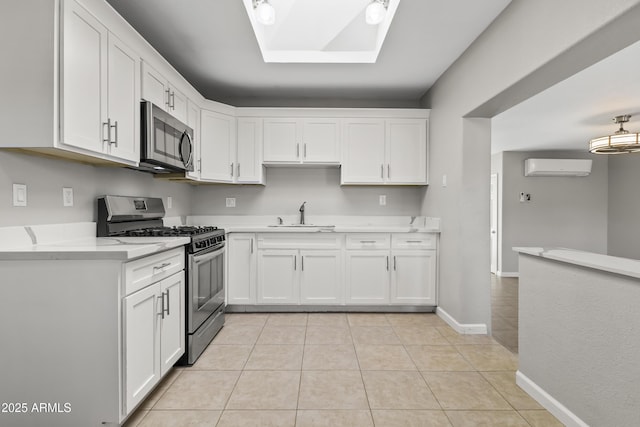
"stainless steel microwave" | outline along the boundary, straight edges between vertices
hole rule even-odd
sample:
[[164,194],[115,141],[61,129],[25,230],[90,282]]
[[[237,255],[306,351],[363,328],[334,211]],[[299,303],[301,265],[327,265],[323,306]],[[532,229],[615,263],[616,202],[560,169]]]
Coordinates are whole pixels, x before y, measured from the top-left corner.
[[153,103],[142,100],[141,105],[141,116],[142,120],[141,133],[141,156],[139,169],[150,172],[159,173],[167,173],[179,171],[193,171],[193,129],[169,114]]

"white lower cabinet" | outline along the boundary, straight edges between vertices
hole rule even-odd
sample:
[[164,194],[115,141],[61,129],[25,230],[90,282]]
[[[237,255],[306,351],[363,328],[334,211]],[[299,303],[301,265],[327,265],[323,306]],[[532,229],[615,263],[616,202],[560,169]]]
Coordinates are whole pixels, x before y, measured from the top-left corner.
[[389,250],[348,250],[346,253],[346,268],[347,304],[389,304]]
[[227,259],[226,290],[227,304],[256,304],[256,251],[255,234],[251,233],[230,233],[226,242]]
[[300,304],[339,304],[343,302],[342,270],[341,265],[341,251],[337,250],[300,250]]
[[386,305],[437,306],[436,292],[437,272],[436,235],[424,233],[349,233],[345,234],[311,233],[271,234],[231,233],[228,239],[227,303],[231,305],[277,304],[300,305],[362,305],[381,306]]
[[258,289],[257,302],[265,304],[295,304],[299,303],[299,288],[298,284],[299,278],[298,250],[263,249],[258,252]]
[[435,305],[436,258],[435,250],[399,250],[394,252],[392,257],[393,263],[393,269],[391,277],[391,290],[390,303],[395,304],[426,305]]
[[129,410],[134,408],[154,387],[183,354],[185,346],[184,279],[184,271],[147,287],[124,298],[125,324],[125,372],[126,384],[125,388],[126,408]]

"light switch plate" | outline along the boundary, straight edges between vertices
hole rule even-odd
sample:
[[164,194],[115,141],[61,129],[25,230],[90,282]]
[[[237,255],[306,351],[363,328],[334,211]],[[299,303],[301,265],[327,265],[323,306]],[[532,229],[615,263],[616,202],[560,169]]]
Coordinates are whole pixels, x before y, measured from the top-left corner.
[[74,203],[73,198],[73,188],[69,187],[63,187],[62,191],[63,197],[63,206],[66,207],[72,207]]
[[236,207],[236,199],[234,198],[226,198],[226,207],[232,208]]
[[13,184],[13,206],[27,206],[27,184]]
[[171,209],[172,207],[172,196],[167,196],[167,209]]
[[380,195],[379,198],[379,205],[381,206],[385,206],[386,204],[386,195]]

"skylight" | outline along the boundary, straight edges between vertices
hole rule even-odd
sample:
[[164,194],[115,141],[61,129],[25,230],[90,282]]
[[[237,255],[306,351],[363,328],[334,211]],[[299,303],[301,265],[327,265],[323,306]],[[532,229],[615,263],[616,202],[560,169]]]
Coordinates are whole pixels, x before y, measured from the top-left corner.
[[375,63],[400,0],[388,0],[387,12],[382,22],[376,25],[366,24],[365,11],[373,0],[268,0],[275,12],[275,19],[272,25],[265,25],[259,22],[254,11],[254,0],[243,0],[265,62],[284,63]]

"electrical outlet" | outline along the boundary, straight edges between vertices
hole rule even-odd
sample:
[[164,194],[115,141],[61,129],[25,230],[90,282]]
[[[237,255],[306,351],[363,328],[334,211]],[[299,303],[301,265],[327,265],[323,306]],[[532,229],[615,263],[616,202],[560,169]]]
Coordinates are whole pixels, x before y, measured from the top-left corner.
[[13,184],[13,206],[27,206],[27,184]]
[[379,205],[381,206],[385,206],[386,204],[386,195],[380,195],[379,198]]
[[443,175],[442,176],[442,187],[447,187],[447,175],[445,174]]
[[226,207],[231,208],[235,208],[236,206],[236,199],[234,198],[226,198]]
[[525,194],[524,192],[520,192],[519,197],[519,201],[521,202],[525,202]]
[[529,193],[520,192],[519,196],[519,200],[521,203],[526,202],[530,202],[531,200],[531,194]]
[[73,198],[73,188],[69,187],[63,187],[62,192],[63,202],[63,206],[66,207],[72,207],[74,203]]
[[167,209],[171,209],[172,207],[172,198],[173,197],[169,196],[167,198]]

